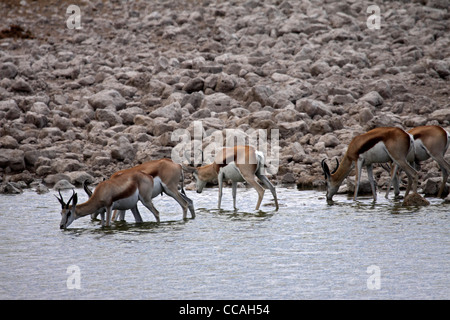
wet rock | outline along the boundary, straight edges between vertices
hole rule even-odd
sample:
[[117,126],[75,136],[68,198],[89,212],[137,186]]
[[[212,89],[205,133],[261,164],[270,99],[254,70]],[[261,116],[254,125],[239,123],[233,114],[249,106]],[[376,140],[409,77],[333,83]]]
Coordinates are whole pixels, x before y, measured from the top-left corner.
[[444,203],[450,203],[450,194],[444,199]]
[[284,184],[292,184],[296,183],[296,176],[293,174],[289,172],[289,173],[284,174],[282,178],[281,179],[281,183]]
[[95,180],[93,176],[88,173],[84,171],[74,171],[66,173],[70,180],[68,181],[72,184],[79,187],[82,186],[83,182],[86,181],[89,183],[93,183]]
[[[422,193],[426,196],[436,196],[442,183],[442,178],[438,177],[433,177],[435,178],[430,178],[426,180],[422,183]],[[448,188],[447,185],[444,189],[444,194],[445,196],[448,192]]]
[[45,194],[49,192],[49,190],[46,186],[41,183],[40,183],[36,186],[35,191],[39,194]]
[[417,193],[412,193],[405,197],[405,198],[402,205],[405,206],[426,206],[430,205],[430,202],[423,197]]
[[67,180],[63,179],[58,181],[54,184],[53,189],[58,191],[60,190],[75,189],[75,186],[72,184]]
[[0,185],[0,194],[20,194],[23,192],[22,190],[17,183],[11,182],[10,182]]
[[79,162],[81,161],[74,159],[57,159],[52,163],[52,167],[56,172],[61,173],[77,171],[83,168],[84,165]]

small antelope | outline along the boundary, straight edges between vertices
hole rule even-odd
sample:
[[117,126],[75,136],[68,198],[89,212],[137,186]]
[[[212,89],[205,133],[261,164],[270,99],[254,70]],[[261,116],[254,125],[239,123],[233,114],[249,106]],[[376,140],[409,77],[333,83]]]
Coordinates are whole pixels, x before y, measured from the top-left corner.
[[413,137],[400,128],[390,127],[381,127],[369,131],[354,138],[350,143],[341,164],[337,160],[337,168],[331,173],[324,159],[322,162],[322,167],[327,183],[327,201],[331,201],[334,194],[336,194],[340,186],[352,169],[354,161],[356,164],[356,170],[354,200],[357,199],[362,167],[366,167],[374,201],[377,199],[375,184],[373,177],[372,166],[373,163],[384,163],[392,161],[406,172],[408,179],[408,185],[405,196],[408,195],[412,185],[413,192],[417,192],[417,171],[407,163],[407,155],[414,147]]
[[231,179],[232,185],[233,206],[236,210],[236,201],[237,183],[246,181],[258,191],[258,199],[256,209],[258,211],[262,201],[265,189],[256,181],[255,177],[258,177],[271,192],[275,201],[276,210],[279,209],[275,188],[264,174],[263,170],[265,158],[262,152],[256,151],[252,146],[236,146],[232,148],[224,148],[219,151],[215,158],[214,162],[208,165],[196,168],[189,166],[183,166],[183,169],[194,174],[196,181],[196,187],[197,193],[201,193],[206,184],[217,178],[219,186],[218,208],[220,209],[222,196],[223,180]]
[[60,228],[65,229],[76,219],[86,216],[98,211],[103,208],[106,208],[106,221],[102,217],[102,226],[110,226],[111,212],[114,209],[125,210],[134,208],[139,200],[153,213],[157,221],[159,221],[159,213],[154,207],[152,203],[152,198],[154,191],[154,181],[152,176],[140,171],[132,171],[121,174],[114,179],[111,179],[101,182],[94,191],[91,197],[84,203],[77,205],[78,199],[77,193],[74,192],[68,202],[64,202],[63,197],[59,191],[60,198],[56,197],[62,206]]
[[[433,126],[422,126],[414,128],[407,132],[413,136],[415,150],[414,154],[408,158],[409,162],[415,165],[416,169],[420,167],[420,162],[430,159],[430,157],[437,162],[442,172],[442,182],[437,197],[442,197],[448,177],[450,173],[450,164],[443,158],[450,145],[450,133],[446,131],[441,127],[432,125]],[[392,179],[396,197],[399,193],[399,185],[397,173],[398,166],[394,165]],[[387,198],[390,191],[390,183],[386,193]]]
[[[164,159],[149,161],[137,166],[119,171],[113,174],[109,179],[114,179],[125,173],[136,171],[140,171],[152,176],[154,180],[154,187],[153,198],[160,194],[165,193],[176,200],[181,205],[183,212],[183,219],[187,219],[187,209],[189,209],[192,218],[195,218],[195,212],[192,200],[187,197],[183,188],[184,176],[181,165],[174,163],[171,159]],[[141,222],[142,219],[136,205],[136,208],[132,209],[136,222]],[[119,210],[120,220],[124,220],[125,210]],[[84,185],[85,192],[89,195],[93,193]],[[178,185],[181,181],[181,194],[178,190]],[[117,217],[114,213],[113,220]],[[94,214],[96,215],[102,212],[101,211]]]

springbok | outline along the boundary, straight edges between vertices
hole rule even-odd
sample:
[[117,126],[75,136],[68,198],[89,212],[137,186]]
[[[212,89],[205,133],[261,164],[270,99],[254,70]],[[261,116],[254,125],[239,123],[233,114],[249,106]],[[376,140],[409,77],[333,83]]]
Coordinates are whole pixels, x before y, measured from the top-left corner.
[[[174,163],[171,159],[164,158],[164,159],[149,161],[134,167],[118,171],[111,176],[110,179],[114,179],[127,172],[140,171],[152,176],[154,180],[154,189],[160,192],[153,192],[153,198],[160,194],[164,193],[175,199],[180,205],[183,211],[183,219],[187,219],[187,209],[189,209],[192,218],[195,218],[195,212],[193,204],[193,201],[186,196],[183,186],[184,182],[184,175],[181,165]],[[143,220],[142,219],[136,205],[136,208],[131,208],[137,223]],[[119,219],[124,221],[125,210],[119,210]],[[89,195],[93,193],[84,185],[85,192]],[[178,190],[178,185],[181,181],[181,194]],[[101,210],[95,213],[95,216],[101,214]],[[113,221],[117,218],[116,214],[113,215]]]
[[65,229],[76,219],[86,216],[98,211],[104,207],[106,210],[106,220],[102,218],[102,226],[109,226],[111,218],[111,210],[116,209],[125,210],[134,208],[139,200],[153,213],[157,221],[159,221],[159,213],[154,207],[152,203],[152,195],[161,191],[154,187],[154,182],[153,177],[141,171],[130,171],[122,174],[113,179],[111,179],[101,182],[94,191],[91,197],[84,203],[77,205],[78,199],[77,193],[73,192],[72,196],[66,204],[60,192],[59,193],[60,198],[56,197],[62,206],[60,228]]
[[[450,173],[450,164],[445,160],[444,156],[450,145],[450,133],[439,126],[432,125],[430,126],[422,126],[414,128],[407,132],[412,135],[414,139],[415,152],[414,152],[413,156],[409,156],[408,161],[413,164],[414,164],[415,168],[420,168],[420,162],[430,159],[430,157],[437,162],[442,172],[442,182],[437,197],[442,197],[448,177]],[[397,173],[398,167],[396,164],[393,168],[392,179],[396,197],[399,193],[399,183]],[[386,199],[390,191],[390,183],[386,193]]]
[[265,189],[256,181],[255,177],[258,177],[271,192],[274,198],[276,210],[279,209],[275,188],[264,174],[264,167],[265,159],[263,153],[250,146],[236,146],[234,147],[224,148],[218,151],[213,163],[200,167],[195,168],[191,166],[182,166],[185,171],[193,173],[196,180],[196,192],[200,194],[208,182],[218,179],[219,190],[218,207],[220,210],[223,184],[223,180],[231,180],[232,184],[233,207],[236,209],[236,203],[237,183],[246,181],[258,191],[258,199],[256,209],[258,211],[262,201]]
[[413,192],[417,192],[417,173],[415,169],[408,164],[407,157],[408,153],[414,148],[414,144],[412,136],[400,128],[392,127],[381,127],[369,131],[354,138],[350,143],[341,164],[337,160],[337,166],[334,171],[330,173],[328,166],[323,159],[322,163],[322,167],[327,183],[327,201],[331,201],[333,197],[337,192],[344,179],[348,176],[353,167],[353,163],[356,162],[356,170],[354,200],[357,199],[362,167],[366,167],[374,201],[377,199],[375,183],[373,178],[372,163],[384,163],[392,161],[406,172],[408,179],[408,185],[405,196],[408,195],[412,185]]

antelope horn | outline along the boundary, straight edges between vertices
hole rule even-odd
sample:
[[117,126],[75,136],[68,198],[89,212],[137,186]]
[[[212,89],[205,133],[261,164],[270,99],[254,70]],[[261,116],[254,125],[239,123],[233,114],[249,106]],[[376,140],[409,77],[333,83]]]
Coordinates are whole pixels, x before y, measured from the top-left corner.
[[73,193],[71,197],[67,203],[66,206],[67,210],[69,207],[69,205],[73,198],[75,194],[75,191],[73,190],[72,189]]
[[55,196],[62,206],[63,207],[67,206],[66,205],[60,192],[60,189],[58,189],[59,195],[61,197],[57,198],[59,197],[55,195]]
[[325,175],[326,180],[330,175],[329,167],[328,166],[325,161],[325,159],[323,159],[321,163],[323,171]]
[[339,166],[339,162],[337,158],[336,159],[337,164],[335,169],[330,173],[333,174],[338,170]]
[[92,192],[88,187],[88,180],[86,179],[83,183],[83,187],[88,196],[90,197],[92,196]]

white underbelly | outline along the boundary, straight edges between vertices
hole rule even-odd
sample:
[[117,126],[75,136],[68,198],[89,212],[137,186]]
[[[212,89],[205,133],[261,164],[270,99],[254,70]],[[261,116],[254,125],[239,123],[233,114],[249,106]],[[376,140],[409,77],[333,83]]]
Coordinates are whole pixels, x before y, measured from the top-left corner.
[[224,175],[224,179],[228,179],[233,181],[236,182],[241,182],[245,181],[240,171],[235,164],[235,162],[233,161],[226,166],[221,168],[220,170],[222,171]]
[[378,163],[383,163],[391,161],[391,158],[384,143],[384,142],[381,141],[374,145],[372,148],[365,152],[359,155],[360,159],[363,159],[365,164]]
[[154,180],[154,185],[152,194],[152,198],[154,198],[161,194],[161,193],[163,190],[161,179],[159,177],[155,177]]
[[132,209],[137,203],[139,195],[139,191],[137,188],[136,191],[129,197],[118,200],[114,202],[113,201],[112,209],[115,210],[125,210]]
[[430,157],[423,143],[420,139],[418,139],[414,141],[415,151],[415,157],[416,161],[424,161],[428,159]]

